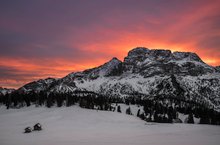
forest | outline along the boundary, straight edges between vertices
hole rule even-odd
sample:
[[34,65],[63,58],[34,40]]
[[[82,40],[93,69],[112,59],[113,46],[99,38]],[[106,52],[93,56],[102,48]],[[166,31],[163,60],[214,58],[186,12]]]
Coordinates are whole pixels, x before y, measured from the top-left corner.
[[[194,102],[190,101],[186,101],[177,99],[179,97],[171,98],[166,98],[158,96],[153,98],[146,97],[142,94],[132,94],[129,96],[124,97],[112,96],[111,97],[96,93],[87,91],[76,91],[73,93],[57,93],[49,92],[51,93],[41,91],[37,93],[33,91],[28,93],[19,93],[18,91],[14,91],[14,92],[0,96],[0,105],[4,105],[8,109],[18,109],[22,107],[27,107],[31,105],[35,105],[36,107],[45,106],[49,108],[54,106],[59,107],[65,106],[69,107],[76,104],[83,108],[100,110],[107,111],[114,111],[121,112],[120,104],[123,103],[128,105],[132,104],[133,105],[143,106],[143,112],[141,112],[139,108],[137,114],[132,114],[131,107],[127,107],[126,114],[131,115],[135,115],[141,119],[148,122],[169,123],[173,123],[177,122],[180,123],[184,121],[178,118],[178,114],[180,113],[188,115],[188,119],[186,123],[194,123],[194,117],[200,118],[200,124],[207,124],[220,125],[220,113],[214,110],[214,108],[210,108],[204,104]],[[117,104],[114,106],[111,104]]]

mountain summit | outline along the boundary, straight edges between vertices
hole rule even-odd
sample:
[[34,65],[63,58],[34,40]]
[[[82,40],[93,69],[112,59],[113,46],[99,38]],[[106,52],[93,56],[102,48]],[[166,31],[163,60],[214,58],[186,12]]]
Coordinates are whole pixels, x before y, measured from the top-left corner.
[[49,92],[62,93],[73,93],[77,91],[87,91],[97,93],[109,97],[117,97],[121,98],[128,97],[136,97],[140,96],[154,99],[161,98],[174,98],[178,100],[193,101],[199,103],[206,104],[211,107],[218,108],[220,107],[220,77],[219,68],[210,66],[202,61],[197,54],[189,52],[171,52],[170,50],[150,49],[142,47],[138,47],[129,51],[123,62],[115,58],[100,66],[80,72],[74,72],[60,79],[54,79],[50,78],[29,83],[18,89],[17,91],[21,93],[38,92],[44,92],[51,93]]

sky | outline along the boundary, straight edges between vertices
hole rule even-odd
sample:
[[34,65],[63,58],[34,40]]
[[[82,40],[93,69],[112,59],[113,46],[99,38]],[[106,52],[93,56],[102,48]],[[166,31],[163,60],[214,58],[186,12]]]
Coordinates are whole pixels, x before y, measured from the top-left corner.
[[40,79],[50,77],[60,78],[72,72],[80,71],[100,65],[115,57],[123,60],[129,50],[133,48],[142,46],[152,49],[169,49],[173,51],[195,52],[200,56],[202,60],[210,65],[215,66],[220,65],[220,0],[61,0],[21,0],[17,1],[11,0],[0,0],[0,87],[4,87],[17,88],[29,82]]

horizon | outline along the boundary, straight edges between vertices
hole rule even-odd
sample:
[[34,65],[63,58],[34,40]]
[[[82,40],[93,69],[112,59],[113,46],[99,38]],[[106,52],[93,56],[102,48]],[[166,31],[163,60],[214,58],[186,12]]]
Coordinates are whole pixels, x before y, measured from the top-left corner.
[[0,86],[4,88],[18,88],[29,82],[49,77],[56,78],[60,78],[72,72],[80,71],[98,66],[116,56],[120,61],[125,57],[129,50],[138,46],[145,46],[152,49],[168,49],[172,51],[189,52],[194,52],[206,63],[212,66],[216,66],[220,65],[220,30],[219,26],[220,0],[215,0],[211,1],[205,0],[194,0],[178,1],[172,0],[165,3],[160,0],[156,1],[152,0],[140,0],[136,1],[128,0],[114,0],[108,1],[96,0],[92,1],[86,0],[61,1],[53,0],[44,0],[34,1],[22,0],[18,2],[6,1],[0,1],[0,18],[1,16],[0,31]]

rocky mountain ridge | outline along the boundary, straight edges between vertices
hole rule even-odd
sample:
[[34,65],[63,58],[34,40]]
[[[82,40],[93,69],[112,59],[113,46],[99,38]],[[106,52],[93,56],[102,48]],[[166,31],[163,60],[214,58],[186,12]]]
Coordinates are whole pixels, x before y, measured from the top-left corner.
[[25,85],[17,90],[19,93],[27,93],[32,91],[37,92],[43,91],[49,93],[51,92],[56,93],[73,93],[76,91],[89,91],[101,94],[107,96],[122,97],[134,97],[139,96],[136,94],[142,94],[142,96],[149,98],[175,98],[181,100],[199,102],[216,108],[220,108],[220,75],[218,67],[213,67],[203,62],[197,54],[189,52],[172,52],[169,50],[162,50],[156,49],[152,50],[142,47],[138,47],[128,52],[128,56],[125,57],[123,62],[115,58],[112,59],[108,62],[98,67],[79,72],[73,72],[62,78],[58,79],[49,78],[44,80],[39,80]]

